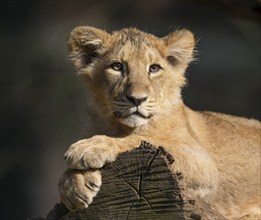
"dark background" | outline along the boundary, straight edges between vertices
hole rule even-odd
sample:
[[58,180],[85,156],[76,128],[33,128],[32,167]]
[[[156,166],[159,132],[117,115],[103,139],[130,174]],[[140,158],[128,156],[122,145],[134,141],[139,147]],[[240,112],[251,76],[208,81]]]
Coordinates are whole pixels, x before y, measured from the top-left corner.
[[224,0],[208,1],[204,0],[178,1],[155,0],[141,1],[35,1],[7,0],[1,2],[1,155],[0,173],[1,193],[1,204],[0,219],[7,220],[18,220],[37,215],[45,216],[50,208],[59,200],[57,188],[58,179],[65,168],[63,154],[70,144],[84,137],[85,117],[84,89],[79,79],[75,76],[74,71],[67,58],[66,39],[70,31],[76,26],[86,24],[96,26],[110,31],[130,26],[134,26],[162,37],[174,29],[184,27],[193,31],[199,40],[198,45],[198,54],[199,60],[191,65],[187,72],[189,86],[185,88],[183,94],[186,104],[194,109],[216,111],[253,118],[260,119],[260,61],[261,57],[260,0]]

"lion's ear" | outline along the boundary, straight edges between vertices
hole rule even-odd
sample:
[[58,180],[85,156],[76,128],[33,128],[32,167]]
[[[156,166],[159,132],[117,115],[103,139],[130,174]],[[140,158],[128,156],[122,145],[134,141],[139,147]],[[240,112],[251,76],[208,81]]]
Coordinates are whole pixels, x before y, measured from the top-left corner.
[[172,65],[183,64],[187,65],[189,63],[194,59],[193,55],[195,45],[195,41],[194,36],[189,30],[183,29],[184,30],[179,30],[172,33],[163,38],[166,48],[166,55],[168,60]]
[[70,57],[73,63],[77,70],[81,70],[82,68],[86,67],[95,61],[95,59],[99,58],[100,57],[106,52],[109,39],[110,39],[110,34],[105,31],[93,27],[87,26],[80,26],[75,28],[74,28],[70,34],[67,42],[68,48],[70,55]]

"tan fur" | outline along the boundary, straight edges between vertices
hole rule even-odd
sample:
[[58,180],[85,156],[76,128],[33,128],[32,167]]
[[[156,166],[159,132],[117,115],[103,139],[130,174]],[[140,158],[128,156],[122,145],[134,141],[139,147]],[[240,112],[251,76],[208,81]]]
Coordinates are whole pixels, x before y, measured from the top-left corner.
[[[70,147],[65,156],[69,169],[77,169],[82,171],[67,171],[60,180],[59,187],[62,200],[71,210],[88,206],[97,192],[93,193],[91,187],[83,184],[83,178],[87,183],[92,182],[98,189],[100,185],[100,172],[92,169],[100,169],[104,164],[114,161],[119,153],[136,148],[144,140],[165,147],[177,159],[173,166],[184,174],[186,186],[188,191],[209,203],[211,207],[230,219],[236,219],[243,218],[256,219],[260,218],[260,163],[261,127],[258,121],[209,112],[199,112],[191,110],[182,103],[181,90],[185,83],[184,73],[188,65],[193,59],[195,41],[192,33],[187,30],[176,31],[163,38],[159,38],[134,28],[124,29],[111,34],[93,27],[84,26],[75,28],[67,41],[71,59],[77,71],[86,84],[88,102],[97,124],[90,124],[89,127],[94,136],[77,142]],[[120,62],[124,67],[122,71],[114,70],[110,64]],[[158,64],[162,67],[157,73],[149,72],[152,64]],[[134,97],[138,100],[147,98],[137,107],[129,97]]]

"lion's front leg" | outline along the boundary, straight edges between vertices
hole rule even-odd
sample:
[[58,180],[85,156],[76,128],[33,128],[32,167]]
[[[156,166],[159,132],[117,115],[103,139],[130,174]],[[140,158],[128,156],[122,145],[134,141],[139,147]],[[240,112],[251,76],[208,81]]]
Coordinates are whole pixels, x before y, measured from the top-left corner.
[[60,197],[62,201],[69,210],[74,210],[88,207],[88,205],[92,203],[93,199],[96,195],[100,189],[101,183],[101,174],[98,169],[102,167],[107,163],[115,160],[117,155],[117,148],[116,144],[112,140],[114,139],[104,136],[95,136],[89,139],[84,139],[77,142],[71,145],[65,154],[65,159],[67,163],[68,169],[59,180],[59,189]]
[[[100,188],[101,184],[101,175],[99,169],[103,167],[106,163],[113,162],[116,158],[119,153],[128,149],[126,146],[134,146],[134,147],[138,146],[127,139],[114,138],[105,136],[95,136],[88,139],[84,139],[77,142],[71,145],[68,150],[65,154],[65,159],[69,168],[63,175],[60,179],[59,184],[59,188],[60,196],[62,201],[69,210],[75,210],[81,208],[86,208],[92,201],[98,192]],[[125,146],[124,149],[120,146]]]
[[69,169],[73,169],[84,170],[88,169],[93,168],[97,169],[103,167],[106,163],[113,162],[116,158],[119,153],[119,149],[117,141],[113,138],[105,136],[95,136],[88,139],[84,139],[72,144],[65,154],[65,159],[67,163]]

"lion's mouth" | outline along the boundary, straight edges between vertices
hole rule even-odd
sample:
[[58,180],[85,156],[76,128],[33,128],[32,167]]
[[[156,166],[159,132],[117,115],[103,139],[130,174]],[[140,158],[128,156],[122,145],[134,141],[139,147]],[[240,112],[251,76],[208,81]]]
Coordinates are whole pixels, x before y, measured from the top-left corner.
[[136,111],[130,115],[136,115],[143,118],[148,119],[152,117],[152,114],[151,114],[147,116],[144,115],[139,112],[140,111]]
[[114,112],[114,116],[117,118],[127,118],[134,115],[135,116],[142,117],[140,118],[148,119],[152,117],[153,116],[152,114],[146,115],[143,114],[137,110],[137,111],[127,114],[126,114],[123,112],[118,111]]

